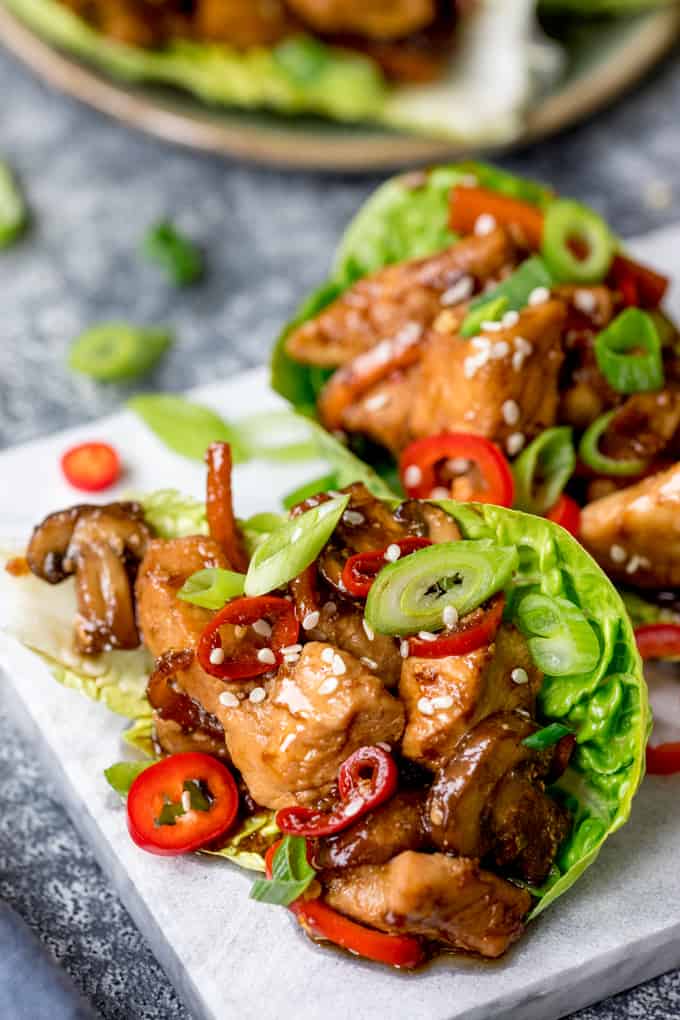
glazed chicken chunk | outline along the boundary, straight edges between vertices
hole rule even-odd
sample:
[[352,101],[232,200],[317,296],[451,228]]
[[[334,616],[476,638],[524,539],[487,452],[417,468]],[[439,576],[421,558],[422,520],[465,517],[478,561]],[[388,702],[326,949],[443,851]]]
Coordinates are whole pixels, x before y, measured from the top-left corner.
[[406,36],[428,25],[435,17],[437,5],[434,0],[366,0],[359,2],[344,0],[287,0],[289,7],[312,28],[322,33],[335,33],[348,32],[378,39],[391,39]]

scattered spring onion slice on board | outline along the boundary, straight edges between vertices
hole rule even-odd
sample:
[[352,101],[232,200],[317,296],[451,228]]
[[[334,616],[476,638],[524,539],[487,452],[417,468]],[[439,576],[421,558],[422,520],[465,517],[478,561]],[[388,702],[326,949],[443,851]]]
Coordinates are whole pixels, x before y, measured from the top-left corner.
[[147,258],[161,266],[175,285],[186,286],[198,280],[203,274],[203,259],[199,248],[191,241],[180,233],[172,223],[166,220],[158,223],[149,229],[143,240],[142,251]]
[[147,374],[156,364],[173,342],[168,330],[146,327],[137,327],[125,322],[108,322],[91,327],[74,340],[69,352],[68,365],[73,371],[101,382],[121,382],[131,380]]

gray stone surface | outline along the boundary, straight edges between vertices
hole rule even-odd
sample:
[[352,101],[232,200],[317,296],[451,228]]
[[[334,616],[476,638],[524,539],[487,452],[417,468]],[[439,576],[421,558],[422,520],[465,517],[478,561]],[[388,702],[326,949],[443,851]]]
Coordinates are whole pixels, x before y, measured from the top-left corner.
[[[64,368],[64,354],[74,333],[90,323],[113,317],[171,324],[179,341],[151,383],[159,388],[179,389],[262,362],[277,328],[303,293],[321,279],[344,222],[378,180],[372,177],[350,178],[276,173],[181,151],[134,134],[49,91],[0,52],[0,152],[19,172],[34,212],[34,228],[23,243],[0,257],[0,445],[15,443],[111,411],[128,392],[125,388],[102,389],[74,379]],[[49,781],[0,707],[0,784],[4,805],[0,817],[0,893],[27,921],[107,1019],[182,1020],[186,1015],[155,960],[52,793]],[[503,161],[513,169],[547,179],[600,208],[622,234],[631,236],[680,218],[680,68],[675,54],[634,93],[611,110],[552,141]],[[210,270],[204,285],[184,293],[173,292],[153,268],[137,259],[136,250],[146,225],[166,213],[204,245]],[[618,1020],[623,1017],[671,1020],[680,1016],[680,975],[669,975],[578,1014],[578,1020]],[[675,186],[671,207],[656,210],[650,202],[657,181]],[[11,507],[11,494],[2,495],[5,508]]]

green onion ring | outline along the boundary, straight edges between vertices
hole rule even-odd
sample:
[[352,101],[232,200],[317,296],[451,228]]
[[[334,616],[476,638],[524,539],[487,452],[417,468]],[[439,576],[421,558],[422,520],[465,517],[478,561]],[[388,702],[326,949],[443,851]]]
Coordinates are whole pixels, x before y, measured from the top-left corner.
[[555,505],[574,470],[576,462],[576,457],[572,441],[572,430],[567,426],[548,428],[531,442],[516,460],[512,468],[515,479],[515,507],[526,512],[544,514]]
[[[632,306],[619,314],[606,329],[600,332],[595,339],[595,353],[599,369],[613,389],[620,393],[627,394],[658,390],[663,387],[664,377],[660,337],[653,319],[645,312]],[[637,348],[642,348],[644,353],[629,353]]]
[[617,408],[602,415],[591,424],[582,436],[579,447],[579,455],[584,464],[600,475],[618,477],[637,476],[643,473],[647,467],[648,462],[638,458],[618,459],[609,457],[602,453],[599,448],[600,439],[617,413]]
[[[576,202],[568,200],[557,200],[549,205],[545,213],[542,247],[542,255],[550,271],[558,281],[574,283],[595,283],[605,279],[615,253],[615,241],[604,220],[595,213]],[[585,258],[580,258],[570,250],[569,241],[583,243],[589,252]]]

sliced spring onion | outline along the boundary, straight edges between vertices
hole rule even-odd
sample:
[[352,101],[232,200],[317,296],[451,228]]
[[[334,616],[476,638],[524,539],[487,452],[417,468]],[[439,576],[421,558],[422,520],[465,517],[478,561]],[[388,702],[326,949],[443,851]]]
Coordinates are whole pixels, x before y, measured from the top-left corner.
[[[543,260],[538,256],[532,256],[526,260],[509,276],[495,288],[476,299],[471,305],[468,315],[464,321],[461,331],[466,329],[467,324],[472,315],[492,302],[496,302],[503,298],[506,303],[504,310],[512,310],[519,311],[527,305],[531,293],[538,288],[546,288],[550,290],[555,282]],[[474,335],[471,333],[463,332],[463,335]],[[487,321],[489,317],[485,315],[483,321]]]
[[335,489],[338,483],[336,474],[328,474],[313,480],[300,486],[283,497],[282,502],[284,508],[288,510],[307,499],[320,493]]
[[443,610],[452,605],[461,617],[478,607],[494,594],[506,586],[519,562],[516,549],[497,545],[488,539],[437,544],[416,552],[382,569],[371,587],[366,603],[365,616],[369,625],[377,632],[394,635],[409,635],[422,630],[431,632],[443,629]]
[[[542,245],[542,256],[555,279],[562,282],[581,283],[595,283],[605,279],[615,254],[616,242],[604,220],[591,210],[571,200],[557,200],[549,204],[545,212]],[[581,250],[585,253],[583,257],[579,257]]]
[[244,588],[245,575],[221,568],[205,568],[191,575],[177,593],[179,599],[204,608],[215,610],[221,609],[229,600],[243,594]]
[[203,272],[203,261],[201,253],[197,246],[178,231],[170,221],[162,221],[150,228],[143,241],[142,250],[146,257],[160,265],[175,284],[179,286],[189,285],[200,278]]
[[617,413],[616,408],[602,415],[591,424],[582,436],[579,447],[579,455],[584,464],[589,467],[598,474],[617,477],[636,476],[644,472],[647,466],[647,462],[638,458],[618,459],[609,457],[601,452],[599,448],[600,439]]
[[317,871],[308,863],[306,841],[304,837],[287,835],[283,838],[273,857],[271,878],[257,878],[251,887],[250,898],[258,901],[276,905],[287,906],[304,893],[314,879]]
[[660,337],[654,321],[649,314],[631,306],[618,315],[607,328],[598,334],[595,341],[595,352],[598,366],[610,385],[619,393],[630,394],[642,391],[654,391],[662,388],[664,379]]
[[532,593],[522,598],[517,609],[518,624],[528,643],[530,652],[535,663],[542,671],[551,676],[558,676],[588,673],[596,667],[600,658],[600,648],[597,635],[581,610],[565,598],[552,598],[540,593]]
[[319,454],[318,446],[314,441],[309,422],[302,416],[289,411],[271,411],[256,414],[238,421],[237,426],[240,438],[247,448],[250,457],[282,463],[304,461],[317,458]]
[[349,495],[344,495],[325,502],[288,521],[266,538],[256,549],[251,560],[245,582],[245,594],[249,596],[264,595],[281,587],[301,573],[319,554],[334,530],[349,502]]
[[129,400],[128,406],[137,413],[162,442],[174,451],[188,458],[203,461],[206,449],[212,442],[221,441],[230,443],[233,462],[238,464],[248,457],[238,429],[225,421],[211,409],[176,395],[151,393],[135,396]]
[[568,735],[572,732],[568,727],[560,723],[552,723],[527,737],[522,742],[523,745],[531,749],[538,750],[542,750],[557,743],[564,737]]
[[123,322],[108,322],[91,327],[74,340],[69,352],[68,365],[72,370],[101,382],[114,382],[130,380],[142,376],[152,369],[173,342],[169,331],[159,328],[139,327]]
[[0,162],[0,249],[7,247],[20,235],[26,224],[28,215],[25,203],[9,168],[6,164]]
[[564,426],[547,429],[531,442],[515,461],[512,467],[515,480],[515,505],[517,509],[536,514],[543,514],[554,506],[573,472],[576,464],[576,457],[572,441],[572,429]]
[[498,321],[508,309],[508,300],[506,296],[501,295],[484,301],[483,305],[478,305],[466,315],[460,330],[461,335],[465,337],[471,337],[479,333],[483,323],[490,321]]

